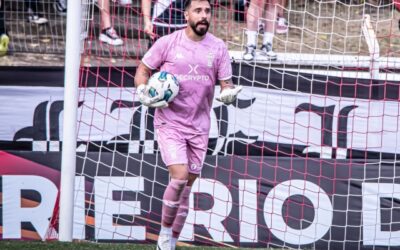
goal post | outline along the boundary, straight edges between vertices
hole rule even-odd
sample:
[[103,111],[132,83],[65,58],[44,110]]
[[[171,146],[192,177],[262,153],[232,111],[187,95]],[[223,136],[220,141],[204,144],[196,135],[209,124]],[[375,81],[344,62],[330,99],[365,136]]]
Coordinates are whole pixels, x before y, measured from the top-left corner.
[[80,64],[81,40],[80,36],[81,32],[81,4],[76,1],[68,1],[67,25],[66,38],[65,60],[64,93],[63,134],[61,172],[61,178],[59,194],[59,240],[68,242],[72,241],[73,229],[74,193],[74,183],[76,172],[76,156],[77,134],[78,95]]

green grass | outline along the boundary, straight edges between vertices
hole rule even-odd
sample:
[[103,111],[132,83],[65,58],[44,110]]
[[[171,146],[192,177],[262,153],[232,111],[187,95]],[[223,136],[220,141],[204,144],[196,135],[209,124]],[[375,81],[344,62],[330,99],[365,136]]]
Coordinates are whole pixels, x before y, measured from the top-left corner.
[[[156,249],[155,244],[149,244],[145,245],[141,244],[123,243],[94,243],[88,242],[72,243],[50,242],[24,241],[0,241],[0,249],[3,250],[25,250],[23,249],[32,250],[72,250],[70,249],[77,250],[106,249],[109,250],[152,250]],[[226,249],[230,248],[214,247],[204,247],[200,246],[198,247],[177,247],[177,250],[209,250]],[[246,249],[244,248],[236,248],[239,249]],[[258,247],[257,250],[261,250]]]
[[[100,249],[109,250],[152,250],[156,249],[156,246],[151,244],[146,245],[142,244],[117,243],[93,243],[89,242],[81,243],[72,243],[50,242],[27,242],[9,241],[4,242],[0,242],[0,249],[19,250],[25,249],[34,250],[80,250]],[[181,249],[194,249],[192,248],[186,247],[184,248],[178,248]],[[201,249],[209,249],[207,248],[198,248]]]

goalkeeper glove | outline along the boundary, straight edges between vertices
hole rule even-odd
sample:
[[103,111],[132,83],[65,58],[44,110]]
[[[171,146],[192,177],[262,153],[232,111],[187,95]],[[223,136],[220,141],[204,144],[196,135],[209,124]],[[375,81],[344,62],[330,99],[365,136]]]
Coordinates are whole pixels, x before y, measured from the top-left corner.
[[163,96],[160,94],[156,95],[158,96],[151,97],[149,94],[149,89],[148,85],[144,84],[142,84],[138,86],[136,91],[139,97],[139,100],[143,105],[154,108],[163,108],[168,107],[168,103],[164,100],[162,100]]
[[219,101],[222,102],[227,105],[232,103],[235,101],[238,94],[242,90],[242,86],[236,86],[232,88],[227,88],[223,89],[218,98],[215,98]]

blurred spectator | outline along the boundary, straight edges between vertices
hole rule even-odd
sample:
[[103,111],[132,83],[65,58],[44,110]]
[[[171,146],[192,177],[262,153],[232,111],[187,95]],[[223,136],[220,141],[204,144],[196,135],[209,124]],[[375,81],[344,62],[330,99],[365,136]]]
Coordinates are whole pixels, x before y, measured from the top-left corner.
[[25,0],[25,5],[27,9],[28,13],[28,22],[38,24],[45,24],[49,21],[39,12],[39,5],[38,0]]
[[246,33],[247,37],[247,42],[245,52],[243,56],[243,60],[253,60],[255,56],[256,49],[258,37],[259,21],[263,20],[264,24],[264,29],[263,40],[261,48],[261,53],[271,60],[276,60],[277,56],[272,49],[273,42],[275,21],[277,18],[277,14],[275,10],[275,5],[279,0],[251,0],[250,3],[247,14],[247,29]]
[[67,7],[66,0],[55,0],[54,4],[53,2],[53,6],[55,10],[55,11],[58,15],[65,16],[66,16],[67,12]]
[[[118,35],[114,28],[113,28],[111,23],[110,6],[110,0],[100,0],[96,1],[100,11],[100,26],[101,32],[99,36],[99,40],[108,44],[116,46],[123,45],[123,41],[122,40]],[[64,6],[63,12],[67,13],[66,3],[65,0],[58,0],[57,4],[58,3],[60,3],[60,5]],[[88,33],[84,32],[80,35],[83,36],[81,39],[85,39]],[[126,5],[127,5],[127,1],[119,1],[122,2]],[[89,11],[86,8],[85,11]]]
[[[144,32],[149,35],[152,39],[156,39],[164,35],[169,34],[179,29],[183,28],[187,26],[186,21],[184,15],[184,0],[170,0],[166,1],[160,0],[154,0],[153,8],[151,8],[152,0],[142,0],[141,5],[143,15],[144,25]],[[153,10],[151,15],[151,9]]]
[[101,16],[101,25],[100,23],[101,32],[99,38],[100,41],[116,46],[123,45],[123,42],[121,38],[120,38],[111,24],[110,7],[110,0],[98,0],[98,6],[100,10]]
[[[284,16],[284,9],[286,5],[286,0],[283,0],[279,1],[275,1],[275,6],[277,13],[277,17],[275,27],[275,32],[278,34],[283,34],[288,32],[288,23],[285,17]],[[265,31],[264,30],[265,22],[259,22],[259,32]]]
[[0,56],[2,56],[6,54],[8,50],[9,38],[6,32],[5,26],[4,11],[4,5],[2,2],[2,0],[0,0]]
[[279,34],[283,34],[288,32],[288,23],[285,17],[284,16],[284,9],[286,6],[286,0],[279,0],[281,1],[277,1],[276,5],[277,11],[277,21],[276,28],[275,32]]

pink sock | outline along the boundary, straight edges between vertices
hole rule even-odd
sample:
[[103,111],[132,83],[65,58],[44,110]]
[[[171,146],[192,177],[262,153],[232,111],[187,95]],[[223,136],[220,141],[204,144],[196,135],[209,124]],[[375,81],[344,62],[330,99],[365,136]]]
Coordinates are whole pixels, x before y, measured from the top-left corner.
[[166,227],[171,227],[178,211],[180,198],[185,186],[186,186],[187,180],[183,180],[171,179],[171,180],[166,189],[164,193],[163,199],[162,212],[162,225]]
[[183,191],[181,196],[179,208],[175,219],[173,223],[172,229],[174,238],[178,238],[182,230],[186,220],[188,214],[189,206],[189,198],[191,191],[191,186],[186,186]]

